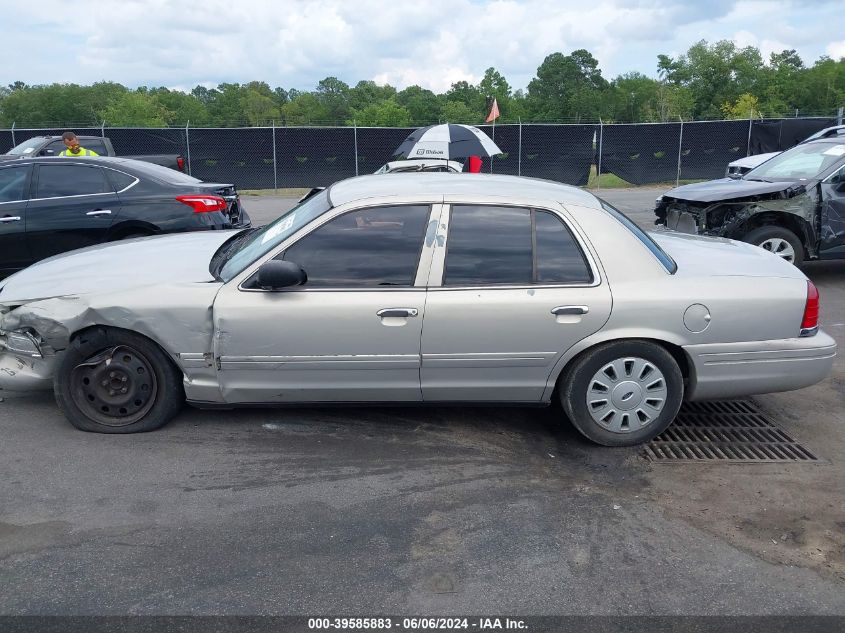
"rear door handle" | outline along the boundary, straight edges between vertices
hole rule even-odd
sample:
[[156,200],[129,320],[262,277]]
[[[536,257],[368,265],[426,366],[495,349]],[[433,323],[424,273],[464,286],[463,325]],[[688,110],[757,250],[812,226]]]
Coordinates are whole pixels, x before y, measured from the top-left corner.
[[552,314],[557,316],[566,315],[583,315],[589,312],[589,306],[559,306],[552,309],[551,312]]
[[381,318],[402,317],[414,317],[418,316],[418,310],[414,308],[388,308],[377,311],[377,316]]
[[88,216],[92,216],[109,215],[113,212],[111,210],[103,209],[95,209],[97,210],[90,211],[85,214]]
[[22,220],[20,216],[5,216],[1,218],[0,219],[0,223],[8,223]]

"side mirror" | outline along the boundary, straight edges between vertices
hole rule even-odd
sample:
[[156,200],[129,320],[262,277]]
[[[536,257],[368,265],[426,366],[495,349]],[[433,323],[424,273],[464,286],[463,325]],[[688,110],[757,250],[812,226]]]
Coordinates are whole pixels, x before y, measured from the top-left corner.
[[727,177],[731,179],[738,180],[742,178],[743,174],[738,172],[732,172],[727,175]]
[[297,264],[287,261],[274,259],[266,262],[260,266],[256,276],[256,285],[260,288],[266,290],[277,290],[305,284],[307,280],[307,276],[304,270]]

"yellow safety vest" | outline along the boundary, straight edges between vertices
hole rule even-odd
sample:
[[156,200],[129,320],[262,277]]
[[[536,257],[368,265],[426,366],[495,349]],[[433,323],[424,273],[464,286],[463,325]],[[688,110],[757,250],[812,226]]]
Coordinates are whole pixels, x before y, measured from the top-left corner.
[[95,151],[86,149],[81,147],[79,153],[71,153],[68,149],[64,150],[57,155],[59,156],[77,157],[84,156],[99,156]]

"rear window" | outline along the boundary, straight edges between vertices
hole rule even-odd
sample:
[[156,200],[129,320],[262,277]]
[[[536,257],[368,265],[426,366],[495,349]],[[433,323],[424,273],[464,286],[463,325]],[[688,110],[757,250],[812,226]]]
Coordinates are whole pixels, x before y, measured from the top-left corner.
[[599,199],[603,209],[620,222],[624,226],[635,235],[640,242],[655,256],[669,273],[674,274],[677,270],[677,265],[671,257],[645,232],[620,211],[602,199]]
[[169,184],[178,185],[194,185],[203,182],[199,179],[167,167],[142,161],[134,161],[133,168],[137,171],[144,175]]

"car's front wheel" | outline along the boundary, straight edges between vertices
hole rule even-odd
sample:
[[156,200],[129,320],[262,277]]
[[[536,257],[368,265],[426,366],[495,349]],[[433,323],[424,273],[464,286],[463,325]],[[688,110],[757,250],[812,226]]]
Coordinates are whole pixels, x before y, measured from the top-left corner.
[[149,431],[160,428],[178,413],[184,401],[181,374],[159,346],[147,338],[132,332],[107,328],[94,328],[77,336],[66,351],[54,378],[54,392],[58,405],[72,425],[84,431],[107,433],[129,433]]
[[741,240],[766,250],[797,266],[804,261],[804,249],[800,239],[797,235],[788,229],[773,225],[768,225],[752,230],[744,236]]
[[683,396],[683,377],[677,362],[663,347],[651,342],[631,340],[603,344],[587,351],[574,361],[562,377],[558,393],[565,412],[574,427],[590,440],[605,446],[631,446],[650,440],[668,427],[677,415]]

